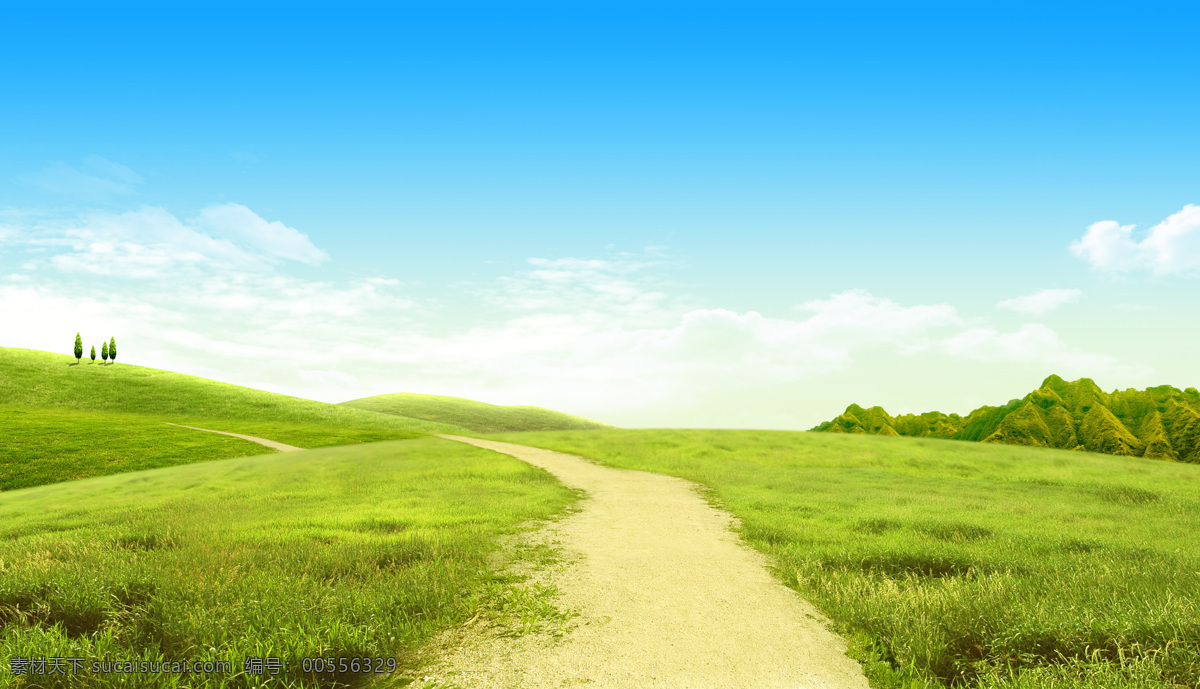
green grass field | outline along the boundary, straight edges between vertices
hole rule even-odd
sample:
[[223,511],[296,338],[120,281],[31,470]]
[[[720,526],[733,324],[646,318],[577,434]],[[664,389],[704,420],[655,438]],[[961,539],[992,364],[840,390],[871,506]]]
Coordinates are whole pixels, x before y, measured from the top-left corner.
[[225,436],[173,427],[143,415],[57,409],[26,409],[0,406],[0,491],[103,475],[223,458],[256,455],[271,451],[261,445]]
[[[544,519],[566,508],[576,497],[549,475],[515,459],[452,442],[429,438],[213,461],[0,493],[0,657],[230,661],[232,673],[205,675],[140,675],[132,685],[112,675],[41,676],[24,685],[4,667],[0,680],[32,687],[344,686],[364,680],[347,674],[302,672],[302,657],[398,657],[400,667],[412,667],[414,650],[434,632],[462,622],[498,600],[536,616],[544,601],[524,600],[511,578],[494,572],[497,539],[531,519]],[[243,671],[245,658],[272,656],[290,661],[288,671],[267,684]]]
[[608,428],[606,424],[579,417],[534,406],[499,406],[462,398],[411,393],[394,393],[343,402],[341,406],[420,419],[454,424],[478,433],[554,430],[576,430]]
[[609,430],[605,431],[504,434],[501,439],[583,455],[613,466],[659,472],[696,481],[709,489],[712,498],[740,519],[745,540],[774,559],[781,579],[828,614],[863,664],[874,687],[1083,688],[1124,689],[1200,686],[1200,488],[1200,467],[1157,460],[943,440],[752,431]]
[[[941,440],[753,431],[626,431],[534,407],[503,407],[430,395],[386,395],[334,406],[121,363],[106,367],[43,352],[0,348],[0,490],[40,486],[0,493],[0,656],[225,660],[256,656],[398,655],[405,666],[422,640],[499,599],[533,617],[553,614],[495,572],[496,539],[529,519],[545,518],[569,505],[574,496],[547,475],[515,460],[436,439],[396,440],[433,432],[478,433],[503,429],[589,428],[492,436],[582,455],[616,466],[660,472],[696,481],[740,520],[746,542],[773,558],[781,578],[829,615],[876,687],[1071,688],[1200,687],[1200,504],[1200,466],[1128,457]],[[247,441],[164,425],[164,421],[261,436],[316,450],[278,455]],[[335,686],[335,678],[291,668],[286,686]],[[206,686],[258,686],[252,677],[236,673],[204,680]],[[138,686],[191,686],[191,679],[168,675]],[[109,686],[113,681],[91,678],[82,683],[20,686]]]
[[238,439],[168,426],[164,422],[249,434],[307,448],[418,437],[437,432],[465,433],[457,426],[305,400],[129,364],[98,365],[86,360],[77,366],[74,357],[30,350],[0,348],[0,426],[4,438],[0,445],[0,490],[139,469],[258,454],[269,451],[261,445]]

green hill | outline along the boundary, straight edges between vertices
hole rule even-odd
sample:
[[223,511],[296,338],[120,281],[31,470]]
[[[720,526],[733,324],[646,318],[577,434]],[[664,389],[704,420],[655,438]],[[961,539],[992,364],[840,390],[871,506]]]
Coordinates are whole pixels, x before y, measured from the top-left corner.
[[50,408],[144,414],[173,418],[246,420],[318,425],[332,427],[383,428],[430,432],[461,430],[446,425],[413,418],[402,418],[263,391],[172,372],[120,363],[107,365],[85,361],[76,367],[74,357],[32,350],[0,348],[0,404],[28,408]]
[[0,450],[0,490],[141,469],[272,452],[254,442],[164,425],[168,422],[264,437],[305,448],[418,437],[433,432],[465,432],[457,426],[346,407],[281,395],[176,373],[125,364],[76,363],[74,357],[32,350],[0,348],[0,428],[4,429]]
[[892,417],[881,407],[864,408],[854,403],[843,414],[816,427],[812,431],[941,438],[1088,451],[1109,454],[1193,462],[1200,462],[1200,391],[1192,387],[1182,390],[1167,385],[1106,393],[1089,378],[1068,382],[1053,374],[1034,392],[999,407],[983,406],[964,416],[930,412]]
[[610,428],[607,424],[534,406],[501,406],[455,397],[407,393],[395,393],[364,398],[343,402],[342,406],[456,425],[481,433],[564,430],[584,430]]

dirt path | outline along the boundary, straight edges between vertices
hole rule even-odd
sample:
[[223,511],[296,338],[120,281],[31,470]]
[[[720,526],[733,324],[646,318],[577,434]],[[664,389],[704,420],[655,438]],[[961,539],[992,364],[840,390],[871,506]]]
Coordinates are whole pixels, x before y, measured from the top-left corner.
[[546,528],[573,561],[551,577],[562,593],[559,606],[579,612],[578,626],[559,640],[533,635],[515,639],[492,634],[459,631],[457,639],[442,643],[443,658],[423,686],[459,686],[468,689],[543,689],[573,687],[648,689],[868,689],[859,664],[847,658],[842,640],[824,628],[819,612],[769,575],[763,557],[742,544],[731,528],[731,517],[707,504],[689,482],[667,476],[604,467],[570,455],[519,445],[454,436],[441,436],[513,456],[549,471],[565,484],[589,493],[580,511]]
[[284,452],[293,451],[299,451],[305,449],[298,447],[289,445],[275,441],[258,437],[247,435],[188,426],[166,422],[166,425],[170,425],[195,430],[221,434],[255,442],[265,446],[271,448]]

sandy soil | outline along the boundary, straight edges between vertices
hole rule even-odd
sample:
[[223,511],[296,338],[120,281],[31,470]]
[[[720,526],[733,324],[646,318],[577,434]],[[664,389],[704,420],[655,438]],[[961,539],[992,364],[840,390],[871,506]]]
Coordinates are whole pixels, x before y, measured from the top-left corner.
[[770,575],[763,557],[739,542],[730,516],[705,502],[690,483],[673,477],[609,468],[569,455],[507,443],[452,436],[441,436],[514,456],[552,473],[565,484],[588,493],[579,511],[545,528],[562,548],[568,563],[549,575],[561,592],[558,606],[578,612],[577,627],[560,638],[540,634],[511,639],[486,626],[469,626],[448,633],[431,647],[440,658],[415,686],[475,689],[542,689],[583,686],[599,688],[746,689],[868,689],[859,665],[845,656],[844,642],[825,628],[821,614]]
[[289,445],[275,441],[258,437],[230,432],[226,432],[209,429],[200,428],[165,422],[166,424],[189,429],[221,434],[255,442],[263,445],[283,452],[304,450],[304,448]]

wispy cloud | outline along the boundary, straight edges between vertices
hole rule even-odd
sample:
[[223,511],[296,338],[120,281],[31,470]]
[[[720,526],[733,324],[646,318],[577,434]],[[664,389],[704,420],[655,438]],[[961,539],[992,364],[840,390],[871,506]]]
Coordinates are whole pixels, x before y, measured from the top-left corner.
[[182,274],[198,276],[215,272],[260,270],[287,260],[316,265],[328,259],[328,255],[314,245],[306,235],[277,221],[268,222],[244,206],[231,203],[204,208],[197,217],[182,220],[163,208],[146,206],[124,213],[92,213],[70,221],[38,221],[21,226],[7,225],[4,243],[50,249],[53,255],[35,260],[67,273],[120,277],[130,279],[177,278]]
[[935,328],[958,325],[962,322],[953,306],[945,303],[904,307],[889,299],[876,297],[864,290],[855,289],[836,294],[827,299],[809,301],[794,307],[798,312],[814,314],[804,321],[805,330],[813,339],[849,347],[870,343],[884,343],[900,346],[906,345]]
[[1195,275],[1200,267],[1200,206],[1190,204],[1151,228],[1141,240],[1134,239],[1135,225],[1121,225],[1115,221],[1103,221],[1092,224],[1081,239],[1071,243],[1069,249],[1075,256],[1085,259],[1094,269],[1116,272],[1147,270],[1159,275],[1180,274]]
[[1012,298],[996,303],[998,308],[1039,316],[1044,315],[1064,305],[1075,302],[1082,298],[1083,292],[1078,289],[1044,289],[1033,293]]
[[233,203],[207,207],[202,210],[199,217],[190,223],[196,228],[208,230],[213,236],[230,238],[258,252],[260,256],[276,259],[288,259],[312,265],[319,264],[329,259],[328,254],[315,246],[305,234],[278,221],[268,222],[245,206]]
[[89,155],[83,159],[81,166],[77,167],[60,162],[50,163],[38,171],[19,175],[15,182],[52,193],[81,198],[87,200],[95,200],[113,196],[130,195],[136,192],[136,186],[143,182],[143,178],[126,166],[105,159],[97,155]]

